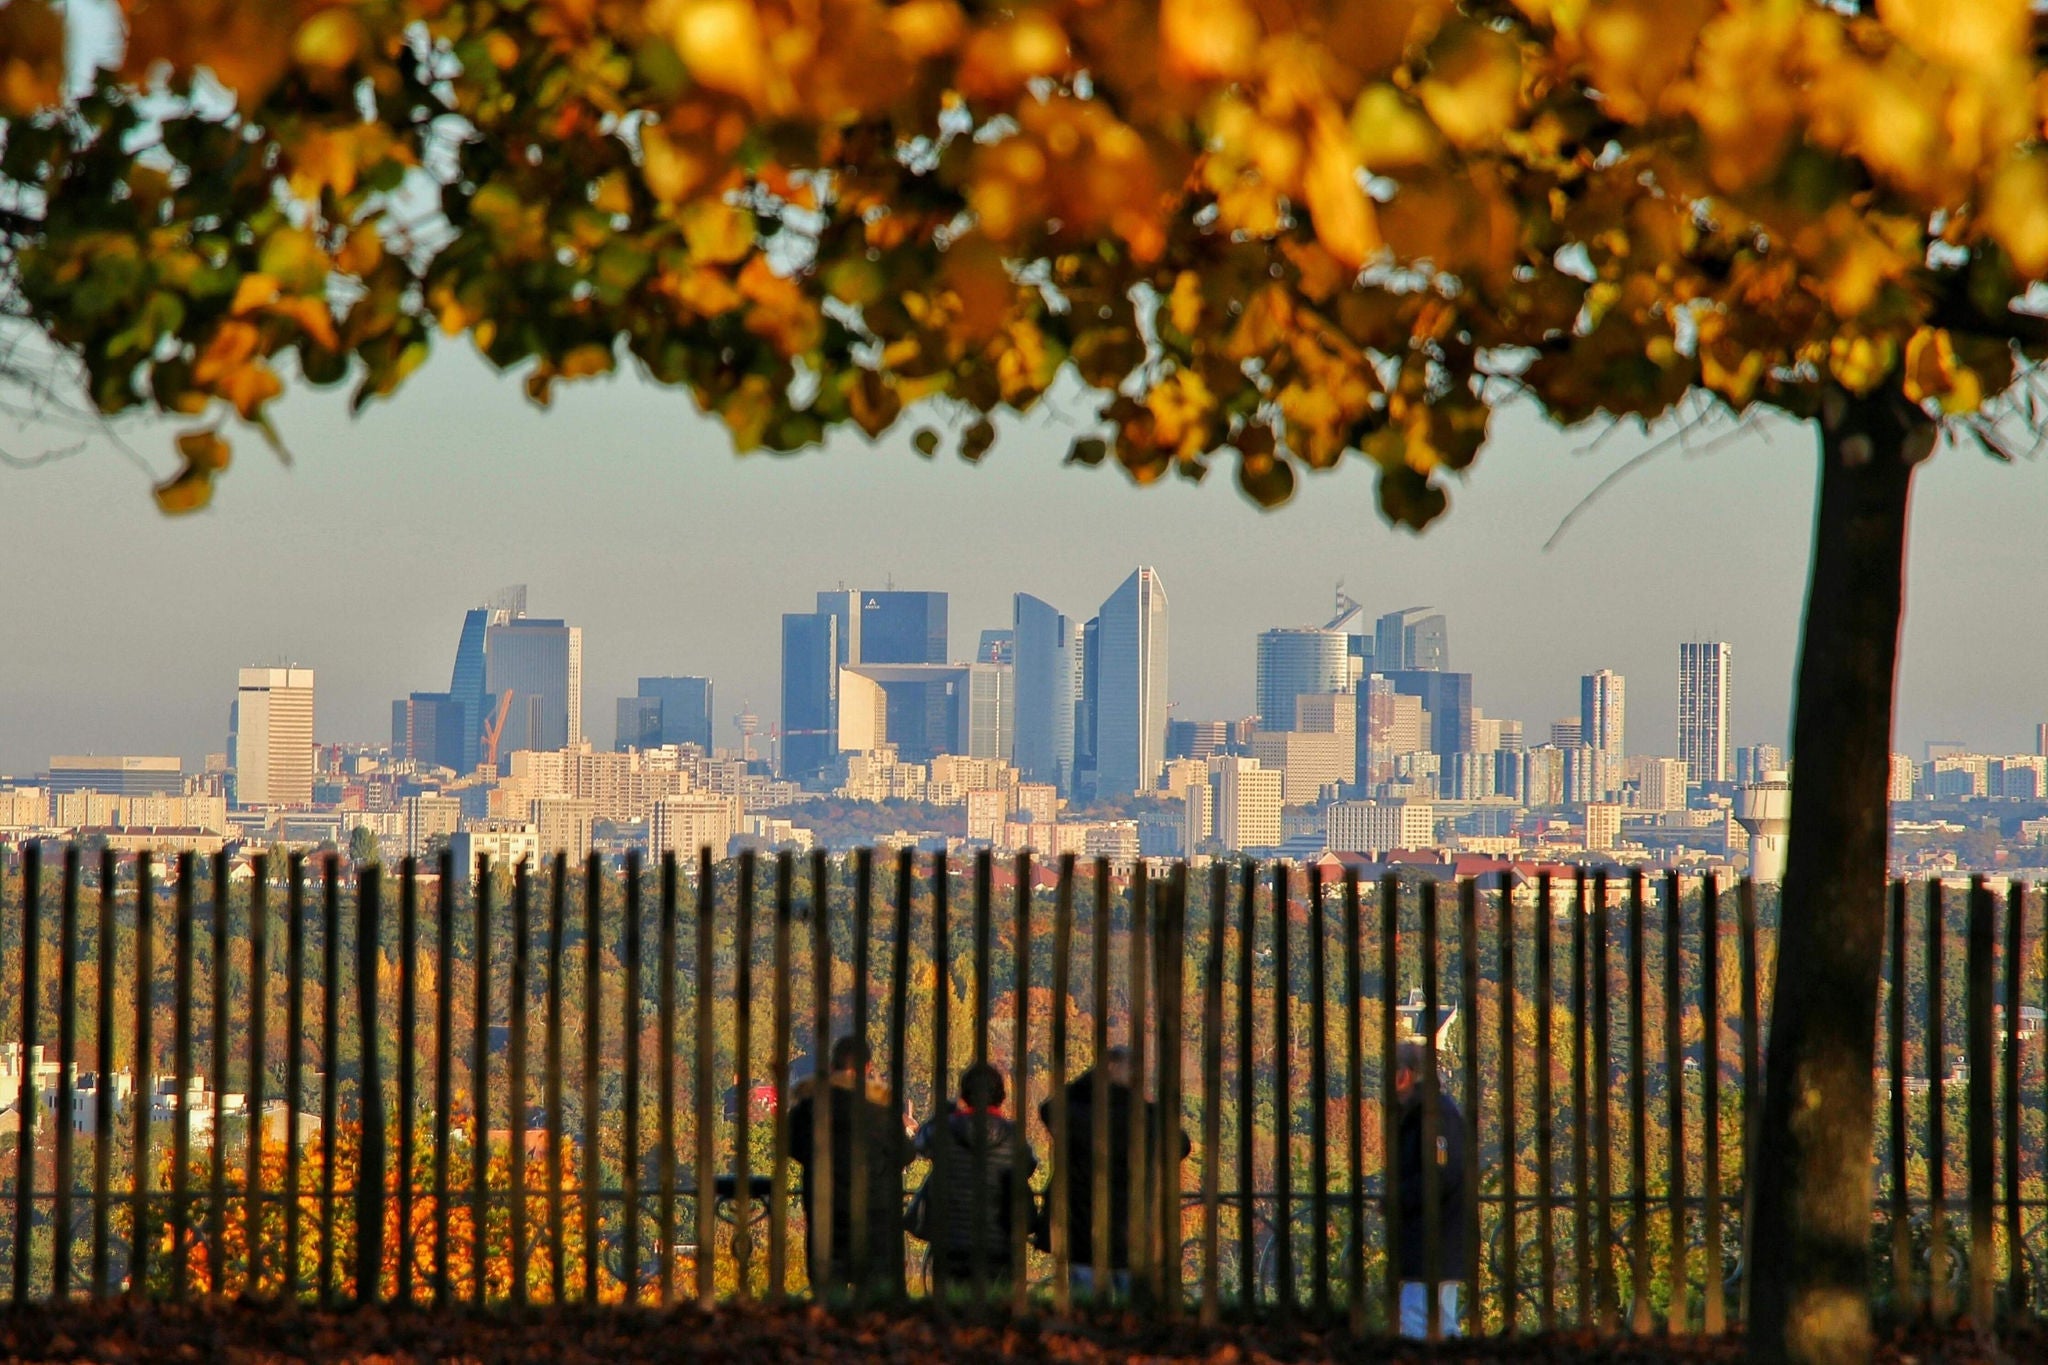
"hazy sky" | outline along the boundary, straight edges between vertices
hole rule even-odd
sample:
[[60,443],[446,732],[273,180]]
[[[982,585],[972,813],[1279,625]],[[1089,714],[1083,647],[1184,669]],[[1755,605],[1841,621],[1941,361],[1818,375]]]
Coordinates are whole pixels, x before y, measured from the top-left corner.
[[[586,733],[602,747],[613,739],[614,703],[642,673],[705,673],[715,680],[722,743],[742,702],[774,719],[780,612],[807,609],[820,586],[948,589],[953,653],[965,657],[983,628],[1008,625],[1010,593],[1025,589],[1085,618],[1138,562],[1157,566],[1171,602],[1171,692],[1178,717],[1235,717],[1251,710],[1256,631],[1325,620],[1338,579],[1373,612],[1428,602],[1449,614],[1453,666],[1475,673],[1475,699],[1487,714],[1524,719],[1533,739],[1577,708],[1577,677],[1601,666],[1626,674],[1630,751],[1672,752],[1677,642],[1706,636],[1734,643],[1734,740],[1783,742],[1810,534],[1814,460],[1808,435],[1787,425],[1697,454],[1669,450],[1607,491],[1548,552],[1543,543],[1599,480],[1645,446],[1628,428],[1597,444],[1509,412],[1443,521],[1420,538],[1385,526],[1363,461],[1306,482],[1292,506],[1262,513],[1220,468],[1206,484],[1133,489],[1119,471],[1060,466],[1071,430],[1056,413],[1009,425],[981,467],[915,456],[907,427],[871,447],[856,435],[802,456],[733,458],[722,428],[695,415],[687,399],[629,379],[567,388],[549,413],[452,348],[391,401],[352,421],[335,393],[293,399],[278,416],[297,463],[285,469],[248,434],[209,511],[173,521],[153,511],[146,474],[105,442],[35,469],[0,468],[0,772],[33,773],[55,752],[178,753],[189,761],[222,748],[237,666],[291,660],[318,670],[317,735],[323,741],[386,738],[391,698],[447,686],[462,610],[496,587],[525,581],[533,611],[584,627]],[[2007,469],[1973,453],[1943,451],[1919,480],[1898,728],[1904,747],[1950,735],[1998,752],[2031,750],[2034,723],[2048,718],[2048,635],[2041,602],[2048,575],[2048,481],[2037,463]],[[128,443],[166,466],[170,428],[125,426]],[[8,428],[0,441],[17,458],[59,438]]]

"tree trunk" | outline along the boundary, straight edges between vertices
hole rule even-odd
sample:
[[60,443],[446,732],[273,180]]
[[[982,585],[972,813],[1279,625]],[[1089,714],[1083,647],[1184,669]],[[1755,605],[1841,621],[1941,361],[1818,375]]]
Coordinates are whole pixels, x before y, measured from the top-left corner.
[[1786,1365],[1847,1365],[1868,1360],[1872,1349],[1867,1251],[1871,1235],[1875,1022],[1884,938],[1890,744],[1909,494],[1913,466],[1932,449],[1934,426],[1894,396],[1858,400],[1835,390],[1822,406],[1820,487],[1794,714],[1792,825],[1782,896],[1777,980],[1769,1033],[1763,1114],[1757,1144],[1750,1278],[1752,1352],[1755,1359]]

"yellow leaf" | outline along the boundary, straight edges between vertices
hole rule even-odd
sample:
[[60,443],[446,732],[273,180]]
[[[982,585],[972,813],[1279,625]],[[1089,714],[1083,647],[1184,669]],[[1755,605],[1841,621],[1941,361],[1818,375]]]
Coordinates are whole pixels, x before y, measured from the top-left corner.
[[1320,121],[1311,142],[1309,158],[1303,177],[1303,194],[1314,221],[1317,239],[1340,262],[1355,269],[1361,267],[1382,245],[1374,209],[1358,180],[1359,165],[1344,126],[1333,118]]
[[1489,145],[1516,122],[1521,82],[1520,56],[1514,41],[1504,34],[1467,22],[1447,30],[1430,50],[1430,75],[1421,84],[1418,92],[1425,109],[1448,138],[1461,148]]
[[1433,163],[1441,154],[1441,141],[1434,126],[1393,85],[1379,83],[1365,89],[1353,107],[1350,127],[1359,156],[1368,169],[1379,174]]
[[258,272],[245,275],[239,280],[229,310],[231,314],[240,315],[262,308],[275,300],[279,293],[277,281],[266,274]]
[[2037,154],[2011,157],[2000,167],[1991,186],[1983,216],[1986,228],[2011,257],[2017,269],[2028,278],[2037,278],[2048,271],[2048,160]]
[[681,214],[681,226],[693,260],[701,264],[729,264],[740,260],[753,250],[755,237],[752,216],[743,210],[720,202],[698,201],[690,204]]
[[1177,74],[1189,80],[1236,80],[1251,70],[1256,57],[1261,32],[1256,12],[1243,0],[1164,0],[1160,10],[1160,38],[1166,65]]
[[768,55],[757,12],[750,0],[691,0],[680,7],[673,30],[674,43],[694,79],[708,88],[731,94],[758,104],[765,98],[768,73]]
[[672,204],[685,200],[709,178],[711,167],[696,147],[675,140],[660,125],[647,125],[641,131],[642,172],[651,193],[662,202]]
[[198,429],[179,433],[174,442],[181,457],[189,467],[211,473],[226,469],[230,463],[231,451],[228,443],[214,429]]
[[61,99],[65,52],[65,20],[44,0],[14,0],[0,9],[0,115],[26,115],[55,104]]
[[292,44],[293,55],[300,65],[318,70],[337,71],[348,66],[356,57],[365,36],[360,21],[348,8],[330,7],[321,10],[299,27]]

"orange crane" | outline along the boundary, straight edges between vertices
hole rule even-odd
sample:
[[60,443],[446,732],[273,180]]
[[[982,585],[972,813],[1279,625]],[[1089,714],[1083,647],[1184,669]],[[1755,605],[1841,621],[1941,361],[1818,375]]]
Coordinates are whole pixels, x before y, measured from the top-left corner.
[[485,762],[494,772],[497,766],[499,749],[514,694],[513,690],[507,689],[499,698],[495,718],[485,722],[482,733],[482,741],[485,752]]

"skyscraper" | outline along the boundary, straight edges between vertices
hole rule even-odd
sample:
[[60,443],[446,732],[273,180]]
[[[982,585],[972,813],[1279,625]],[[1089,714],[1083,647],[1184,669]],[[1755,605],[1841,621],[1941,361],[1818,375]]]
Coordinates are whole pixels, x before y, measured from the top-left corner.
[[662,721],[663,705],[661,699],[645,696],[618,699],[617,708],[615,751],[657,748],[662,742]]
[[699,746],[707,755],[713,751],[713,728],[714,693],[711,679],[695,676],[639,677],[637,687],[637,698],[658,700],[660,706],[657,744],[689,744]]
[[1396,693],[1418,697],[1429,718],[1428,749],[1440,755],[1471,751],[1474,747],[1476,725],[1472,697],[1472,675],[1427,669],[1382,672]]
[[1726,642],[1682,642],[1679,647],[1678,705],[1678,756],[1687,766],[1690,781],[1723,783],[1730,780],[1729,717],[1732,646]]
[[838,618],[828,610],[786,614],[782,618],[781,719],[783,777],[799,781],[814,781],[833,763],[837,750],[837,719],[840,640]]
[[1305,694],[1342,693],[1350,686],[1350,659],[1347,636],[1342,631],[1311,628],[1281,628],[1264,631],[1258,636],[1255,700],[1259,731],[1282,732],[1296,729],[1296,697]]
[[1163,765],[1167,714],[1168,601],[1154,569],[1140,566],[1105,600],[1098,617],[1098,657],[1095,672],[1095,745],[1098,794],[1108,799],[1151,790]]
[[1014,763],[1027,781],[1054,783],[1064,795],[1072,792],[1075,759],[1076,683],[1079,672],[1080,633],[1071,619],[1035,596],[1018,592],[1013,599],[1013,642],[1015,693]]
[[1603,669],[1581,678],[1581,726],[1580,739],[1583,744],[1604,753],[1617,765],[1624,756],[1625,698],[1625,678],[1611,670]]
[[473,771],[480,761],[483,726],[489,717],[487,711],[485,645],[492,614],[490,608],[476,608],[466,611],[453,668],[449,696],[451,703],[457,709],[456,770],[465,774]]
[[1384,615],[1376,621],[1372,669],[1387,675],[1398,671],[1440,671],[1449,669],[1448,632],[1446,617],[1431,613],[1428,607],[1411,607]]
[[848,662],[867,663],[940,664],[948,662],[948,595],[943,592],[870,590],[860,593],[860,636]]
[[238,806],[305,806],[312,801],[314,758],[314,670],[293,667],[276,668],[244,668],[239,671],[232,752]]
[[485,645],[486,693],[493,698],[512,693],[499,748],[500,766],[507,765],[515,750],[554,750],[579,745],[583,740],[581,631],[559,619],[515,617],[488,626]]
[[397,755],[416,764],[446,767],[460,772],[466,710],[450,693],[415,693],[393,704],[392,746]]

